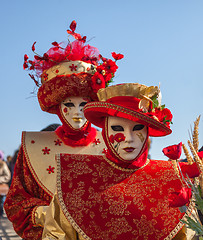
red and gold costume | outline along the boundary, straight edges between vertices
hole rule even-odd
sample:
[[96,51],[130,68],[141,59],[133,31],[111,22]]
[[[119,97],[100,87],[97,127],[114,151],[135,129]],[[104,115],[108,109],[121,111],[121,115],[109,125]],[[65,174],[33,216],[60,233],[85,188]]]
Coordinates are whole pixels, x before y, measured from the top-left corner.
[[65,152],[73,153],[77,152],[82,154],[86,153],[87,154],[101,154],[104,147],[100,131],[96,133],[93,127],[93,132],[97,134],[87,146],[82,146],[72,147],[64,144],[61,138],[59,138],[55,132],[23,132],[22,137],[22,144],[15,167],[14,175],[12,183],[4,205],[8,218],[13,224],[15,231],[24,239],[40,239],[42,233],[45,215],[46,206],[48,206],[54,194],[56,183],[56,166],[55,155],[56,153]]
[[[184,218],[185,213],[181,213],[178,208],[169,208],[168,197],[171,192],[179,191],[182,187],[180,177],[176,173],[176,166],[170,161],[165,161],[147,160],[143,166],[137,170],[122,168],[111,162],[106,157],[100,156],[74,155],[62,154],[58,156],[57,196],[52,201],[56,204],[50,208],[55,219],[51,219],[49,213],[44,231],[46,238],[42,239],[56,239],[73,240],[78,238],[71,238],[76,232],[80,235],[80,239],[101,239],[105,240],[110,239],[130,239],[134,240],[149,239],[172,239],[182,229],[183,225],[180,220]],[[51,228],[57,231],[45,234]],[[62,213],[57,212],[60,206]],[[53,222],[60,218],[59,222]],[[72,225],[73,229],[69,226]]]
[[[104,87],[113,76],[117,68],[115,62],[105,59],[104,66],[109,69],[102,74],[103,83],[94,75],[97,71],[99,64],[100,57],[98,49],[89,45],[85,45],[85,38],[75,33],[76,23],[73,21],[68,32],[77,39],[71,43],[69,42],[65,48],[56,42],[52,43],[53,47],[48,50],[43,56],[35,55],[35,61],[28,60],[28,55],[24,55],[24,68],[35,72],[35,74],[29,74],[39,88],[37,94],[39,103],[42,110],[50,113],[57,114],[63,125],[58,127],[55,132],[23,132],[22,137],[22,143],[16,164],[12,183],[4,205],[5,210],[9,220],[13,223],[15,231],[25,240],[37,240],[41,239],[46,214],[46,210],[54,194],[56,185],[56,169],[55,154],[60,153],[67,153],[71,154],[75,153],[86,154],[101,154],[105,146],[100,133],[95,128],[91,127],[91,123],[86,121],[84,125],[78,129],[73,127],[67,120],[66,116],[71,107],[61,107],[65,100],[74,97],[81,97],[86,103],[97,99],[97,94],[98,89]],[[74,121],[79,123],[83,117],[76,116]],[[33,52],[35,52],[35,42],[32,47]],[[78,111],[83,113],[83,106]],[[108,68],[110,62],[113,70]],[[36,78],[41,78],[41,84]]]
[[[149,99],[158,97],[158,89],[153,87],[148,87],[138,84],[121,84],[99,90],[98,94],[100,101],[87,104],[84,109],[85,115],[91,122],[100,127],[102,127],[104,140],[107,146],[106,156],[61,154],[57,156],[57,191],[48,209],[43,235],[43,240],[59,239],[64,240],[88,239],[89,240],[105,240],[114,239],[118,240],[129,239],[135,240],[192,239],[180,219],[184,219],[186,213],[181,213],[179,209],[170,207],[169,202],[169,196],[175,192],[179,192],[185,187],[182,175],[192,177],[198,176],[199,172],[196,164],[190,165],[181,162],[180,169],[177,164],[176,160],[172,161],[151,160],[147,159],[148,151],[148,136],[163,136],[171,133],[170,127],[170,123],[172,116],[169,110],[164,109],[165,118],[162,113],[163,109],[153,108]],[[128,119],[134,122],[147,126],[148,134],[138,155],[133,160],[126,160],[122,158],[112,144],[111,137],[109,137],[108,116],[118,117],[123,128],[122,119]],[[192,204],[188,204],[187,214],[193,210]]]

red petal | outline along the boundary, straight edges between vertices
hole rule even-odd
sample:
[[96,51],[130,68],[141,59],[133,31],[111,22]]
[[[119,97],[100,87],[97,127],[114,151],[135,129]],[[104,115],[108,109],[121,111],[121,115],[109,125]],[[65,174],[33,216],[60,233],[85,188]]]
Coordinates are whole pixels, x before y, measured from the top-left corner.
[[203,160],[203,151],[201,151],[197,153],[201,160],[202,158]]
[[35,41],[32,46],[32,51],[34,52],[35,51],[35,47],[36,41]]
[[59,45],[56,41],[51,43],[53,44],[51,45],[58,47]]
[[182,142],[178,143],[180,144],[169,146],[163,149],[162,151],[164,154],[166,156],[171,159],[176,160],[180,158],[182,151]]
[[70,30],[71,28],[72,32],[74,32],[76,28],[76,24],[77,25],[75,20],[73,20],[70,25]]
[[178,192],[174,192],[169,195],[169,206],[172,207],[179,207],[183,206],[188,203],[192,195],[191,189],[189,188],[183,188]]
[[27,61],[28,59],[28,55],[26,53],[24,56],[24,61]]

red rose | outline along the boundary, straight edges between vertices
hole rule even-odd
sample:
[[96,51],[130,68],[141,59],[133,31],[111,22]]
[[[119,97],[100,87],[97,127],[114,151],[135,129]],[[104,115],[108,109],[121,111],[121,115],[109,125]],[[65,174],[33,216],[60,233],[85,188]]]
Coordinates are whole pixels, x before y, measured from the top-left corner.
[[117,133],[114,137],[115,141],[117,141],[119,143],[125,140],[126,137],[125,137],[123,133]]
[[166,157],[167,156],[170,160],[171,159],[175,160],[180,158],[182,151],[182,142],[178,143],[180,144],[169,146],[163,149],[162,151]]
[[183,188],[178,192],[174,192],[169,195],[169,206],[172,207],[180,207],[186,205],[189,201],[192,195],[191,189],[189,188]]
[[114,52],[112,52],[112,56],[115,60],[119,60],[123,58],[125,56],[122,54],[117,54]]

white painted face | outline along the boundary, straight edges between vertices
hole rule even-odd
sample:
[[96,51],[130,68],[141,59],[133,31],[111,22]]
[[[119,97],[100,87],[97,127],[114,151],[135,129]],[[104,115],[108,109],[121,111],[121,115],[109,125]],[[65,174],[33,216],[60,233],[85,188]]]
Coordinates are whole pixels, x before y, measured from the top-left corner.
[[132,160],[136,158],[140,152],[146,140],[147,136],[147,131],[148,131],[146,126],[136,122],[127,119],[116,117],[110,117],[112,116],[108,117],[108,136],[111,144],[120,157],[125,160]]
[[85,124],[87,120],[84,116],[83,109],[85,105],[87,102],[88,101],[81,97],[67,97],[61,104],[61,110],[64,117],[68,122],[74,129],[79,129]]

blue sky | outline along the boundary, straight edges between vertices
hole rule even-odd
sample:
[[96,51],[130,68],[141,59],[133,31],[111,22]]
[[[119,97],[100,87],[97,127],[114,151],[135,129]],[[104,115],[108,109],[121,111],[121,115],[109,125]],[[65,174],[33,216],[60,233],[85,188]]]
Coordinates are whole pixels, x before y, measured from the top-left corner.
[[[34,85],[27,72],[22,69],[24,53],[32,57],[31,46],[37,40],[36,49],[38,53],[45,53],[51,46],[51,42],[68,40],[66,30],[73,19],[78,22],[77,31],[91,39],[89,44],[98,48],[103,56],[110,58],[113,51],[123,53],[125,58],[118,62],[119,68],[113,83],[132,82],[137,82],[147,85],[157,85],[161,83],[162,101],[172,112],[174,116],[172,128],[173,132],[170,136],[152,139],[151,156],[155,159],[166,159],[162,153],[162,147],[181,142],[186,143],[189,137],[190,128],[198,115],[203,115],[203,28],[203,1],[193,0],[157,0],[99,1],[84,1],[54,0],[16,1],[1,1],[0,15],[1,29],[0,48],[1,56],[0,60],[1,72],[1,92],[0,96],[1,106],[1,130],[0,147],[7,155],[12,154],[20,144],[22,131],[38,131],[52,123],[59,123],[57,116],[43,112],[40,108],[36,97],[30,94],[34,89]],[[203,116],[200,121],[200,146],[203,146]]]

